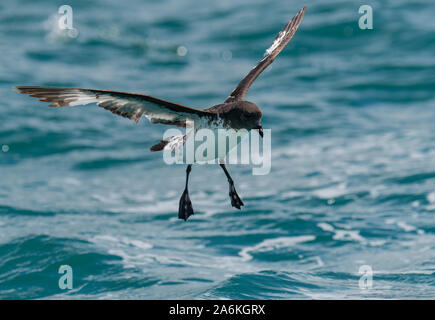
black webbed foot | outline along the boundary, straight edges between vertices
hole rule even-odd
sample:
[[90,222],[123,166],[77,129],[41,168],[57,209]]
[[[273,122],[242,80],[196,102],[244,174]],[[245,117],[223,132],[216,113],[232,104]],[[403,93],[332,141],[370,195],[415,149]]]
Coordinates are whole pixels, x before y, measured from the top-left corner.
[[180,199],[179,204],[179,210],[178,215],[179,219],[183,219],[186,221],[189,217],[190,216],[194,214],[192,204],[190,199],[189,194],[187,189],[185,189]]
[[229,194],[231,201],[231,205],[236,208],[240,210],[242,205],[243,206],[245,205],[238,195],[235,189],[234,184],[235,183],[229,182]]

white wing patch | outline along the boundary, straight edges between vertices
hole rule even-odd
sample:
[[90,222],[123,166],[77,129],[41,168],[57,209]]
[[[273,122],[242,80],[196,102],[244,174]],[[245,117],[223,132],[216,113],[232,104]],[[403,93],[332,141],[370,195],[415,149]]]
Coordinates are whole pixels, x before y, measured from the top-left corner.
[[178,136],[174,136],[169,139],[167,144],[164,148],[164,150],[168,150],[171,151],[175,148],[179,148],[183,146],[184,144],[186,135],[180,135]]
[[49,87],[27,86],[20,86],[15,88],[21,93],[27,94],[33,97],[37,97],[40,101],[51,102],[50,106],[59,107],[63,107],[85,105],[95,103],[99,106],[116,114],[128,118],[137,122],[144,116],[152,123],[156,123],[176,125],[182,125],[185,120],[189,119],[196,120],[202,117],[213,119],[209,113],[204,113],[200,110],[176,104],[149,96],[143,95],[112,91],[74,88]]
[[[153,120],[153,116],[158,115],[158,119],[170,121],[174,119],[175,115],[170,115],[160,112],[159,108],[153,104],[145,101],[137,101],[133,99],[115,97],[109,94],[96,94],[92,92],[87,92],[83,90],[73,90],[69,95],[73,101],[69,102],[67,106],[74,106],[85,105],[95,103],[99,106],[110,110],[115,113],[124,114],[128,115],[128,117],[138,122],[143,115],[151,121]],[[68,101],[68,97],[66,95],[62,95],[66,101]],[[149,107],[144,108],[145,104]]]
[[269,56],[281,43],[287,33],[286,31],[280,31],[277,37],[271,46],[266,50],[265,55],[265,56]]

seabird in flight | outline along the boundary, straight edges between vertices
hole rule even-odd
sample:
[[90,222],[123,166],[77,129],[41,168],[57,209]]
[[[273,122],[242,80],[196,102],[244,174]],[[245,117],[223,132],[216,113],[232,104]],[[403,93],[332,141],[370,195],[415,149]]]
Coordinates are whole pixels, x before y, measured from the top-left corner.
[[[193,121],[196,130],[214,126],[218,121],[220,128],[237,130],[244,129],[248,130],[256,129],[263,138],[263,133],[261,122],[262,113],[257,105],[244,99],[249,88],[262,71],[266,69],[289,42],[292,38],[301,23],[307,7],[303,7],[278,34],[271,46],[267,49],[264,57],[242,80],[223,103],[210,108],[201,110],[156,98],[149,95],[103,90],[57,87],[31,86],[19,86],[15,87],[20,93],[27,94],[33,97],[37,97],[40,101],[51,102],[50,106],[57,107],[84,105],[93,103],[116,114],[133,120],[137,122],[144,116],[148,118],[150,122],[185,127],[188,121]],[[186,181],[184,191],[180,199],[178,217],[185,220],[194,213],[188,191],[188,181],[192,165],[188,164],[186,171]],[[234,182],[226,168],[224,162],[219,162],[228,180],[229,186],[229,194],[232,206],[239,209],[244,205],[237,193],[234,186]],[[157,144],[151,147],[151,151],[167,150],[184,144],[186,136],[176,136],[161,141]]]

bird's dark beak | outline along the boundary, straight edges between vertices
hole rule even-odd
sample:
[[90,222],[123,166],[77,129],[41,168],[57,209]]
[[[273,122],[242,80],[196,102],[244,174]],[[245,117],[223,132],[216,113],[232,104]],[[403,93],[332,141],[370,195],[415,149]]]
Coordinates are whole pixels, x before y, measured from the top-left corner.
[[260,135],[263,139],[263,129],[261,125],[260,125],[255,129],[258,129]]

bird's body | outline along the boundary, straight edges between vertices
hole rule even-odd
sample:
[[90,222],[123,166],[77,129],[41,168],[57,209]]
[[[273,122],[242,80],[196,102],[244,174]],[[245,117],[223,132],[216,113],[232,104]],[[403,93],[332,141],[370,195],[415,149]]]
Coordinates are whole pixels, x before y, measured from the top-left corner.
[[[207,129],[212,134],[207,138],[215,141],[207,141],[215,146],[214,152],[207,152],[206,156],[202,155],[199,160],[194,156],[193,163],[215,160],[216,159],[223,163],[226,156],[233,149],[242,141],[251,129],[257,128],[262,136],[262,130],[260,121],[262,112],[259,107],[253,103],[248,101],[233,101],[213,106],[203,110],[211,115],[205,116],[190,122],[185,123],[189,130],[190,125],[194,128],[188,134],[173,136],[163,140],[150,148],[153,151],[181,149],[185,146],[186,139],[191,137],[194,144],[193,152],[196,156],[197,147],[201,146],[201,141],[194,141],[193,135],[203,129]],[[228,137],[228,141],[223,147],[219,147],[224,136]]]
[[255,103],[243,100],[241,101],[233,101],[220,104],[214,106],[204,110],[205,111],[214,114],[218,115],[222,122],[222,126],[227,129],[244,129],[249,130],[256,126],[259,126],[262,113],[259,107]]
[[[204,129],[210,129],[216,131],[223,129],[229,132],[243,135],[252,130],[258,130],[260,135],[263,136],[261,121],[262,113],[259,107],[254,103],[244,100],[246,94],[249,88],[262,71],[267,68],[292,38],[303,19],[306,9],[304,6],[278,34],[271,46],[267,49],[264,57],[241,81],[223,103],[206,109],[193,108],[153,97],[148,95],[114,91],[77,88],[30,86],[17,86],[16,89],[20,92],[37,98],[41,101],[50,102],[52,107],[66,107],[82,105],[93,103],[116,114],[133,120],[137,122],[144,116],[152,123],[157,123],[182,127],[194,126],[194,132]],[[179,203],[179,218],[186,220],[193,212],[188,193],[188,179],[191,169],[191,165],[187,166],[186,186]],[[168,137],[151,147],[151,151],[157,151],[176,148],[184,145],[186,141],[186,135]],[[239,209],[243,204],[235,190],[233,181],[224,164],[220,163],[227,177],[229,184],[229,193],[232,205]],[[228,146],[225,150],[214,154],[213,158],[222,158],[241,141],[237,140],[233,144]]]

